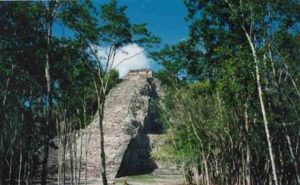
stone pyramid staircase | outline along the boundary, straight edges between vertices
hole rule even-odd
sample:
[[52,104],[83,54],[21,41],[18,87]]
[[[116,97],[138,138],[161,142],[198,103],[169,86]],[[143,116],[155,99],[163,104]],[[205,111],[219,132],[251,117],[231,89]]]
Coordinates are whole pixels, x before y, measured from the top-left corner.
[[[156,147],[155,143],[159,135],[155,133],[159,127],[154,114],[152,112],[151,102],[158,97],[160,89],[159,85],[153,78],[144,76],[135,76],[134,78],[124,80],[114,88],[110,92],[107,96],[106,100],[103,124],[104,128],[104,141],[106,156],[106,163],[108,179],[113,180],[119,177],[131,175],[156,173],[157,174],[179,174],[178,168],[172,164],[152,160],[150,154],[151,150]],[[100,118],[96,115],[93,121],[87,128],[83,130],[83,135],[82,142],[85,151],[82,156],[82,170],[81,179],[84,179],[84,171],[86,171],[87,176],[91,181],[88,182],[93,184],[93,178],[101,178],[100,145],[99,126],[98,122]],[[58,156],[58,149],[54,147],[50,147],[49,154],[48,169],[50,173],[48,180],[49,184],[54,184],[57,182]],[[35,184],[39,184],[42,169],[40,165],[36,173]],[[77,151],[79,154],[81,138],[77,138]],[[71,184],[71,177],[67,175],[66,181]],[[55,140],[54,142],[59,142]]]
[[[128,148],[128,145],[141,133],[145,131],[143,130],[145,121],[147,119],[149,103],[154,90],[153,91],[151,84],[143,77],[130,80],[125,80],[112,90],[107,97],[104,116],[105,145],[106,153],[107,173],[109,178],[113,178],[118,177],[119,170],[125,154]],[[100,143],[98,123],[98,118],[97,116],[90,126],[92,131],[89,143],[87,147],[88,149],[88,170],[92,176],[99,176],[100,168]],[[134,164],[130,166],[139,165],[140,164]]]

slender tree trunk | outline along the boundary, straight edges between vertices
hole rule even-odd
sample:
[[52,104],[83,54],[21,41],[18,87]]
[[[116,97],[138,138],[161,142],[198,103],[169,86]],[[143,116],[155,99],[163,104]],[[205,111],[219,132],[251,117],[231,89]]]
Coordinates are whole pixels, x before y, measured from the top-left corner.
[[[66,156],[67,142],[66,133],[64,133],[63,140],[63,154],[62,159],[63,157],[62,168],[63,172],[62,176],[63,180],[61,181],[63,181],[63,185],[67,184],[66,183]],[[64,129],[66,129],[65,127]]]
[[[270,132],[268,126],[268,121],[265,108],[265,104],[264,102],[262,89],[260,76],[259,63],[258,57],[256,53],[256,49],[254,43],[253,43],[251,38],[252,30],[250,30],[250,35],[248,32],[243,22],[244,21],[238,20],[247,38],[249,44],[251,48],[252,53],[254,60],[255,66],[256,80],[260,103],[264,126],[267,140],[269,155],[271,161],[273,180],[275,184],[276,185],[278,185],[278,179],[276,171],[276,167],[275,163],[273,150],[271,141]],[[230,8],[232,8],[233,11],[232,4],[227,0],[225,0],[228,4]],[[252,29],[252,28],[253,27],[249,28]]]
[[[287,126],[285,122],[283,122],[284,129],[284,133],[285,137],[287,140],[289,150],[293,163],[295,170],[296,177],[298,185],[299,183],[300,185],[300,176],[298,172],[298,163],[293,150],[291,140],[289,134],[288,136],[288,131]],[[289,69],[286,63],[284,63],[284,64],[286,71],[286,72],[290,78],[297,94],[298,96],[299,98],[300,96],[300,94],[296,84],[292,76],[289,71]],[[279,85],[275,80],[276,73],[275,72],[274,63],[271,51],[269,45],[269,56],[271,60],[272,64],[272,66],[274,78],[275,83],[278,88],[279,88]],[[295,107],[292,101],[289,102]],[[298,113],[295,109],[297,116],[298,114]]]
[[297,181],[298,184],[300,184],[300,177],[298,171],[298,165],[297,160],[294,153],[292,146],[291,140],[290,137],[287,133],[286,123],[284,121],[283,124],[285,129],[284,133],[287,140],[289,150],[293,163],[295,170]]
[[77,166],[78,162],[77,150],[77,146],[76,137],[77,132],[74,128],[74,133],[72,139],[73,146],[74,160],[74,175],[75,185],[78,185],[78,178],[77,174],[78,164]]
[[245,175],[246,185],[250,185],[251,183],[251,177],[250,160],[250,150],[248,138],[249,134],[249,121],[248,116],[249,118],[248,113],[248,102],[246,102],[245,109],[245,129],[247,134],[246,143],[247,143],[246,146],[246,158],[245,171]]
[[74,175],[73,170],[74,168],[73,163],[74,165],[73,159],[72,144],[72,139],[71,141],[72,136],[72,134],[69,139],[69,149],[70,161],[70,165],[71,179],[71,184],[73,185],[74,181]]
[[83,132],[81,127],[79,132],[80,134],[80,152],[78,162],[79,163],[78,166],[78,184],[80,184],[81,178],[81,170],[82,162],[81,164],[82,158],[82,154],[83,146],[82,148],[83,138]]
[[289,68],[287,64],[285,63],[284,62],[284,67],[287,69],[285,70],[288,75],[290,78],[296,92],[299,98],[300,96],[300,92],[293,77],[289,71]]
[[9,89],[9,83],[10,85],[11,77],[12,77],[14,72],[15,66],[13,63],[11,66],[11,75],[6,81],[5,85],[4,96],[2,102],[2,104],[3,108],[6,104],[7,97]]
[[57,128],[57,134],[58,132],[57,136],[59,140],[59,144],[58,157],[57,155],[58,159],[58,171],[57,180],[59,185],[61,184],[62,167],[62,164],[63,160],[62,162],[63,148],[64,150],[62,139],[63,141],[62,130],[62,124],[63,124],[62,120],[58,117],[56,120]]
[[82,101],[83,113],[83,117],[85,132],[82,134],[85,134],[85,146],[84,148],[85,156],[84,171],[85,185],[87,185],[87,156],[88,154],[87,145],[89,141],[89,131],[87,129],[86,111],[86,107],[85,96],[84,96]]
[[0,185],[2,185],[3,181],[2,177],[4,165],[3,166],[4,158],[4,137],[3,130],[5,130],[5,124],[4,120],[5,122],[4,116],[5,112],[4,112],[2,104],[0,106]]
[[71,138],[71,147],[73,151],[72,150],[73,156],[73,174],[75,185],[77,185],[77,149],[76,136],[76,132],[77,132],[74,128],[73,131]]
[[210,185],[209,173],[208,168],[207,159],[204,158],[203,160],[204,164],[205,171],[206,185]]
[[50,45],[52,33],[52,20],[50,20],[50,21],[46,23],[47,33],[47,41],[46,56],[45,75],[46,80],[47,84],[47,93],[46,118],[45,128],[44,139],[44,157],[42,169],[42,174],[41,185],[46,185],[47,175],[48,171],[47,166],[48,168],[48,162],[49,142],[49,125],[51,124],[52,108],[52,92],[51,85],[50,66],[50,60],[49,55]]
[[23,155],[23,151],[22,153],[23,149],[22,151],[23,145],[22,147],[23,143],[22,145],[22,139],[20,142],[20,153],[19,164],[19,168],[18,181],[18,185],[21,185],[21,179],[22,167]]
[[252,41],[250,36],[246,30],[244,26],[243,29],[247,38],[249,44],[251,48],[252,54],[254,59],[255,65],[256,80],[260,103],[262,115],[263,117],[264,126],[267,140],[268,146],[269,155],[271,162],[273,178],[275,185],[278,185],[278,178],[276,172],[276,167],[275,163],[273,150],[271,141],[270,132],[268,126],[268,122],[265,108],[265,104],[264,102],[262,89],[260,76],[259,63],[255,47]]
[[3,175],[4,163],[4,138],[3,131],[5,128],[5,108],[8,94],[9,86],[11,79],[12,78],[15,66],[13,63],[11,66],[11,76],[6,80],[4,94],[2,102],[0,105],[0,185],[3,183],[4,183]]
[[107,185],[108,184],[107,180],[106,171],[106,161],[105,154],[104,137],[104,133],[103,122],[104,114],[105,96],[105,91],[104,93],[101,89],[98,95],[98,109],[99,123],[100,141],[100,149],[101,167],[101,173],[103,184],[103,185]]
[[11,152],[9,166],[9,181],[10,185],[13,185],[13,179],[14,181],[13,176],[13,169],[12,171],[13,165],[13,160],[14,154],[14,150],[12,147]]
[[[14,179],[15,181],[14,176],[13,168],[14,166],[14,159],[13,161],[15,154],[15,148],[11,148],[11,153],[9,165],[9,182],[10,184],[14,184]],[[14,146],[17,138],[17,128],[15,125],[14,136],[11,142],[11,145]]]
[[[85,185],[87,185],[87,168],[88,156],[87,158],[88,152],[87,148],[88,140],[89,140],[88,133],[87,132],[89,131],[86,131],[86,135],[85,150],[85,167],[84,168],[85,172],[84,170]],[[86,125],[86,122],[85,123]]]
[[[85,180],[85,185],[87,185],[87,172],[88,156],[88,150],[87,148],[90,137],[91,130],[91,126],[89,129],[89,131],[86,131],[86,135],[85,150],[85,170],[84,174]],[[86,126],[86,121],[85,120],[85,124]],[[84,127],[86,128],[88,127]]]
[[24,170],[23,175],[24,182],[26,185],[29,184],[29,169],[30,171],[29,166],[29,162],[25,161],[24,164],[25,162],[24,166]]

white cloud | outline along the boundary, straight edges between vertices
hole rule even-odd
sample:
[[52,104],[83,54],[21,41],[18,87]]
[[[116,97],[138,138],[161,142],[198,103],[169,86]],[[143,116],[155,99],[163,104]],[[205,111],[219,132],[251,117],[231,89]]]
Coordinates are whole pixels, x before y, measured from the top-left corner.
[[[142,51],[145,50],[136,44],[131,44],[123,47],[117,51],[113,65],[113,68],[118,70],[119,72],[119,77],[122,78],[131,70],[136,69],[150,69],[151,65],[151,60],[146,56],[145,52]],[[99,57],[106,57],[108,52],[108,48],[103,48],[99,47],[98,49],[98,53]]]

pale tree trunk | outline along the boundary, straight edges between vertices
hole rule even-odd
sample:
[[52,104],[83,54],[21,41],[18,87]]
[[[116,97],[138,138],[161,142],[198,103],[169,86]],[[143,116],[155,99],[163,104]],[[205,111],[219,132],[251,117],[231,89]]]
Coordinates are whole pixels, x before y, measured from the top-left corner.
[[268,122],[265,108],[265,104],[264,102],[262,89],[260,76],[259,63],[254,44],[251,39],[251,37],[246,30],[244,26],[242,26],[246,36],[249,44],[251,48],[252,54],[254,59],[255,65],[256,80],[259,97],[262,115],[263,117],[263,121],[266,135],[268,146],[269,155],[272,169],[273,179],[275,185],[278,185],[278,180],[276,172],[276,168],[275,163],[273,150],[271,140],[270,134],[268,126]]
[[300,96],[300,92],[293,77],[292,76],[289,71],[289,69],[287,65],[288,64],[284,64],[284,65],[289,76],[291,80],[296,92],[298,96],[299,98]]
[[210,181],[208,168],[207,159],[205,158],[203,159],[205,171],[206,185],[210,185]]
[[25,160],[24,169],[23,177],[24,181],[24,184],[28,185],[29,183],[32,184],[29,180],[30,163],[26,161]]
[[[284,168],[283,170],[284,165],[284,161],[283,156],[282,147],[279,146],[278,149],[279,147],[278,152],[279,150],[279,155],[280,167],[282,168],[279,168],[281,174],[285,173],[284,172]],[[282,182],[283,176],[279,176],[279,185],[282,185]]]
[[200,185],[199,170],[197,166],[194,166],[192,169],[193,176],[194,182],[195,180],[196,185]]
[[66,123],[66,110],[62,110],[61,112],[62,112],[58,117],[57,122],[57,126],[59,142],[58,161],[58,183],[61,184],[65,184],[65,165],[66,157],[67,143],[66,138],[67,140]]
[[[20,151],[19,156],[20,154],[19,159],[19,166],[18,181],[18,185],[21,185],[21,178],[22,180],[21,176],[22,170],[23,154],[23,135],[21,132],[21,137],[18,139],[20,139],[19,146]],[[24,112],[22,112],[21,117],[21,121],[24,125]],[[23,90],[23,97],[25,97],[25,90]]]
[[68,143],[69,147],[69,151],[70,161],[70,166],[71,180],[71,184],[73,185],[74,181],[74,175],[73,170],[74,168],[73,163],[74,165],[73,161],[73,157],[72,146],[72,139],[71,141],[72,136],[72,134],[69,139],[69,145]]
[[[299,97],[300,97],[300,93],[299,88],[298,88],[296,83],[293,77],[289,71],[289,68],[287,64],[285,63],[284,62],[284,66],[286,70],[285,70],[288,75],[290,78],[296,92],[298,96]],[[279,56],[283,58],[283,57],[277,49],[276,52]],[[281,81],[281,78],[279,78],[279,82],[278,83],[282,82]]]
[[[13,168],[12,170],[14,162],[13,160],[15,153],[15,149],[13,148],[11,148],[11,152],[9,166],[9,182],[10,184],[14,184],[13,180],[14,182]],[[13,146],[15,145],[15,142],[17,138],[17,128],[15,125],[14,136],[11,142],[12,147]],[[11,126],[12,128],[12,125]]]
[[23,149],[22,139],[20,142],[20,153],[19,164],[19,168],[18,181],[18,185],[21,185],[21,179],[22,165],[23,158],[23,154],[22,150],[23,152],[22,147]]
[[85,134],[85,161],[84,168],[85,172],[84,170],[85,185],[87,185],[87,171],[88,155],[88,149],[87,147],[90,139],[91,131],[91,126],[88,130],[87,127],[86,111],[86,105],[85,98],[84,98],[82,103],[83,103],[84,118],[84,122],[85,128],[86,130],[84,134]]
[[[298,163],[293,150],[291,140],[289,134],[288,136],[288,131],[287,126],[285,122],[283,122],[284,130],[284,134],[288,144],[288,148],[292,159],[295,170],[296,177],[298,185],[299,183],[300,185],[300,177],[298,171]],[[296,84],[292,76],[289,71],[289,69],[286,63],[284,63],[285,70],[288,75],[289,76],[291,80],[295,90],[298,96],[300,97],[300,94]],[[271,62],[273,71],[274,79],[276,74],[273,60],[271,49],[270,51],[270,44],[269,46],[269,55]],[[274,80],[277,87],[278,88],[279,88],[279,84]],[[292,100],[290,103],[293,104]],[[299,113],[295,110],[297,114]],[[293,107],[295,107],[294,104]],[[280,56],[279,52],[278,53]]]
[[12,171],[13,165],[13,161],[14,153],[14,149],[11,149],[10,159],[9,164],[9,181],[10,185],[14,184],[13,183],[13,169]]
[[45,17],[46,37],[47,45],[46,44],[45,61],[45,76],[47,89],[46,98],[47,96],[46,115],[46,120],[44,138],[44,158],[42,168],[42,170],[41,185],[46,185],[47,175],[48,171],[47,167],[48,163],[49,137],[49,127],[51,123],[52,109],[52,90],[51,85],[50,64],[50,48],[52,36],[52,28],[53,22],[56,16],[58,8],[63,5],[63,2],[58,3],[59,1],[55,0],[57,1],[45,1],[45,12],[46,16]]
[[51,124],[52,104],[52,97],[51,84],[50,67],[49,54],[50,42],[52,33],[52,21],[50,20],[51,21],[46,23],[47,35],[47,40],[46,59],[45,72],[45,76],[47,83],[47,96],[46,115],[45,131],[44,136],[44,156],[42,168],[42,172],[41,185],[46,185],[47,176],[48,170],[48,162],[49,142],[49,125]]
[[[82,137],[81,133],[82,131],[81,127],[79,131],[74,130],[73,141],[72,140],[74,147],[73,146],[74,160],[74,169],[75,185],[76,185],[80,184],[80,180],[81,166],[82,150]],[[80,138],[80,142],[78,147],[77,138]],[[79,134],[79,137],[76,136]],[[78,152],[78,148],[79,146],[79,150]]]
[[2,102],[2,103],[3,108],[6,104],[7,97],[9,89],[9,85],[14,72],[15,66],[13,63],[11,66],[11,75],[6,81],[5,85],[4,96]]
[[77,185],[77,150],[76,135],[77,131],[74,129],[72,129],[73,133],[71,140],[71,145],[73,149],[73,157],[74,155],[73,159],[74,157],[73,164],[73,170],[75,185]]
[[[87,161],[88,163],[87,157],[88,153],[87,146],[88,145],[90,132],[87,130],[87,126],[86,111],[86,106],[85,95],[82,100],[83,114],[83,118],[85,130],[86,131],[82,134],[85,134],[85,145],[84,149],[85,155],[84,174],[85,181],[85,185],[87,185]],[[90,128],[89,129],[90,131]]]
[[4,164],[4,137],[3,130],[5,130],[5,109],[4,111],[6,104],[9,88],[9,86],[11,79],[12,78],[15,66],[16,65],[12,64],[11,69],[11,76],[8,78],[6,80],[4,94],[2,102],[0,105],[0,185],[3,183],[4,179],[2,179]]
[[[238,19],[239,22],[244,32],[250,46],[254,60],[255,66],[256,81],[258,93],[259,95],[260,105],[263,118],[264,127],[268,146],[268,150],[272,169],[273,180],[275,184],[276,185],[278,185],[278,179],[276,171],[276,167],[275,163],[273,150],[271,141],[270,132],[268,126],[268,121],[265,108],[265,104],[264,102],[262,89],[260,76],[259,61],[256,51],[256,49],[251,37],[253,33],[253,24],[254,26],[253,18],[251,25],[249,34],[242,20]],[[229,1],[230,0],[225,0],[226,2],[232,10],[234,13],[234,9],[232,5]]]
[[[245,139],[247,139],[246,143],[247,141],[246,148],[246,160],[245,171],[245,175],[246,185],[250,185],[251,183],[251,177],[250,160],[250,150],[248,138]],[[249,135],[249,127],[248,110],[248,102],[246,102],[245,109],[245,128],[247,135],[248,137]]]
[[62,166],[63,173],[62,175],[63,181],[62,179],[63,185],[67,184],[66,183],[66,172],[67,164],[66,159],[68,144],[69,131],[67,127],[67,123],[66,112],[67,112],[65,109],[63,123],[64,123],[63,128],[63,148],[62,161],[63,159]]
[[61,179],[62,165],[62,147],[61,136],[60,123],[59,119],[56,119],[56,123],[57,135],[59,141],[58,144],[59,147],[57,155],[58,161],[58,172],[57,179],[58,185],[62,184],[61,183]]
[[80,147],[78,163],[78,173],[77,171],[78,175],[78,184],[80,184],[81,178],[81,172],[82,162],[81,164],[82,158],[82,154],[83,146],[82,148],[83,138],[83,132],[82,130],[84,129],[80,128],[79,135],[80,133]]
[[287,133],[286,123],[284,121],[283,124],[285,129],[284,133],[287,140],[289,150],[293,163],[295,170],[297,181],[298,184],[300,184],[300,177],[298,171],[298,165],[297,160],[294,153],[292,146],[291,140],[290,137]]
[[245,159],[244,152],[242,149],[241,156],[241,169],[240,176],[239,174],[242,184],[242,185],[246,185],[246,166],[245,162],[246,164]]
[[[88,151],[87,147],[90,140],[91,132],[91,128],[90,126],[88,130],[86,130],[85,136],[86,134],[85,138],[86,136],[85,149],[85,170],[84,174],[85,180],[85,185],[87,185],[87,172],[88,156]],[[85,119],[85,126],[86,124],[86,117]],[[87,128],[86,125],[85,128]]]

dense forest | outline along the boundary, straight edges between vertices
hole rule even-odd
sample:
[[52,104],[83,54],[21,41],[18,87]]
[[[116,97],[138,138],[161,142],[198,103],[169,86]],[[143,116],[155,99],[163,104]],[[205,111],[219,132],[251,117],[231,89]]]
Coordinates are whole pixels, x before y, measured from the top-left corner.
[[[0,2],[0,173],[0,184],[31,184],[35,174],[37,165],[42,165],[41,184],[46,184],[49,145],[54,137],[60,137],[66,152],[72,139],[81,133],[81,128],[86,128],[96,113],[99,117],[99,129],[101,140],[102,182],[107,185],[103,137],[103,122],[105,98],[107,93],[119,82],[118,71],[113,69],[116,54],[122,47],[133,43],[143,47],[150,57],[162,67],[155,75],[161,82],[165,92],[155,106],[159,112],[159,118],[164,127],[165,134],[162,140],[166,143],[160,150],[153,153],[151,157],[172,161],[180,166],[187,184],[204,184],[208,185],[223,184],[233,185],[270,184],[279,185],[300,184],[300,4],[298,0],[284,0],[280,1],[258,0],[241,1],[227,0],[185,0],[184,4],[188,12],[185,19],[190,29],[185,39],[173,45],[159,45],[160,39],[150,32],[145,23],[131,23],[126,14],[126,6],[119,6],[116,0],[95,7],[96,3],[84,1],[56,1]],[[74,161],[74,184],[80,184],[80,169]],[[58,24],[72,34],[55,34],[52,29]],[[100,46],[109,48],[106,57],[97,55]]]

